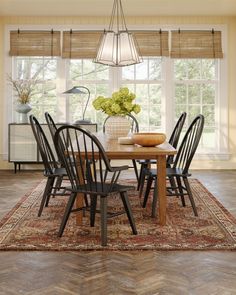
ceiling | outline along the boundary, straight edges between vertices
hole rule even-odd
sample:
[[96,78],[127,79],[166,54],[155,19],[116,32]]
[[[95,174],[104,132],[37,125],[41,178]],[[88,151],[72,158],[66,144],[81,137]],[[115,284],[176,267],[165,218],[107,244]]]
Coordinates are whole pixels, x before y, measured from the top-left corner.
[[[0,0],[0,16],[110,16],[113,2],[113,0]],[[187,15],[232,15],[236,16],[236,0],[122,0],[125,16],[154,16]]]

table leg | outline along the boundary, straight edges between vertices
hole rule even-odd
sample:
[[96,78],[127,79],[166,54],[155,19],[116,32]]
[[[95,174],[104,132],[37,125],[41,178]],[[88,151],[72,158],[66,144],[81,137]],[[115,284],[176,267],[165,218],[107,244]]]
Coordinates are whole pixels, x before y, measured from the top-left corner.
[[160,225],[165,225],[166,223],[166,178],[166,156],[164,155],[159,155],[161,156],[157,156],[157,188],[159,207],[159,221]]
[[[77,193],[76,202],[76,208],[82,208],[84,205],[84,195],[80,193]],[[76,223],[77,225],[81,225],[82,224],[83,216],[83,211],[81,210],[76,213]],[[80,183],[84,182],[83,181],[81,165],[79,165],[80,161],[81,160],[77,159],[77,163],[78,163],[77,167],[78,175],[80,179]],[[84,161],[83,160],[82,165],[84,165]]]

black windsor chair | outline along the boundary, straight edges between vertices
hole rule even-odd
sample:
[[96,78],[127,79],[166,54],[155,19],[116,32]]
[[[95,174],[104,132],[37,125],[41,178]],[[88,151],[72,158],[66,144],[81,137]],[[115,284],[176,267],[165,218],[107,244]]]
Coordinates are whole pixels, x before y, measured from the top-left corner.
[[[101,246],[107,246],[107,218],[116,216],[125,212],[109,213],[107,211],[107,198],[113,194],[120,194],[133,234],[137,234],[137,232],[128,197],[127,191],[133,189],[133,187],[118,184],[117,181],[121,171],[128,169],[128,166],[112,167],[108,158],[99,140],[91,133],[87,130],[73,126],[62,126],[56,131],[55,138],[55,144],[59,156],[67,172],[71,185],[69,189],[71,194],[68,201],[58,234],[61,238],[71,212],[85,209],[81,208],[72,209],[78,192],[79,193],[90,196],[90,225],[94,227],[97,204],[97,198],[100,197],[101,229]],[[104,169],[112,173],[112,176],[110,180],[106,182],[104,178]]]
[[[39,151],[43,162],[44,168],[44,176],[47,177],[47,180],[43,195],[38,214],[38,216],[41,216],[44,206],[47,207],[51,196],[62,195],[67,195],[65,189],[66,188],[61,187],[62,180],[67,174],[65,169],[61,167],[57,160],[56,160],[53,152],[46,136],[40,124],[36,118],[32,114],[30,117],[30,122],[33,133],[36,141],[38,145]],[[57,184],[54,186],[55,179]]]
[[[174,128],[170,137],[169,142],[174,148],[177,148],[181,133],[183,127],[187,116],[186,112],[183,112],[180,116]],[[156,160],[137,160],[141,165],[139,178],[138,183],[138,188],[136,188],[140,191],[139,195],[141,196],[142,194],[146,176],[148,173],[151,164],[156,164]],[[167,167],[170,167],[173,163],[174,156],[172,155],[167,157]],[[169,181],[173,181],[172,179]]]
[[[166,174],[169,179],[174,179],[177,181],[171,182],[170,180],[170,186],[167,190],[167,196],[181,196],[182,205],[185,206],[185,201],[184,196],[188,195],[195,216],[198,216],[197,210],[189,183],[188,178],[191,174],[189,172],[189,168],[199,143],[202,133],[204,125],[204,115],[198,115],[192,122],[187,130],[179,148],[172,167],[166,167]],[[155,217],[156,215],[157,196],[156,192],[157,188],[157,177],[155,169],[150,169],[148,176],[146,191],[144,196],[143,207],[147,207],[146,206],[153,180],[155,179],[154,192],[153,196],[152,209],[152,216]]]

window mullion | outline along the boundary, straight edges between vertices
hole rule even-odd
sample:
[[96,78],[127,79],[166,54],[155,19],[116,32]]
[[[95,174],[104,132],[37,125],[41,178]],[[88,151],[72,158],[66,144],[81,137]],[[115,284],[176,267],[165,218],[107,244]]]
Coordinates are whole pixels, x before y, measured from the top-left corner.
[[[173,59],[167,58],[166,58],[164,63],[163,64],[163,79],[164,83],[163,92],[164,90],[163,96],[164,98],[162,102],[164,117],[163,115],[164,120],[161,125],[165,127],[165,131],[168,139],[172,131],[173,125],[174,127],[175,109],[175,100],[174,96],[175,90],[174,69],[174,63]],[[171,83],[167,83],[167,81],[174,81]]]

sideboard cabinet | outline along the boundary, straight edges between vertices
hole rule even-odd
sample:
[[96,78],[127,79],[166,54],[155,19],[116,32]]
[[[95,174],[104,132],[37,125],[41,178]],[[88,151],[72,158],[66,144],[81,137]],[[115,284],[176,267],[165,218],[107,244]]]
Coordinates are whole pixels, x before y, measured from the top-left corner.
[[[10,123],[8,130],[8,161],[14,163],[15,174],[17,170],[17,165],[20,171],[21,164],[38,164],[42,163],[42,161],[39,152],[38,146],[34,137],[30,124],[24,124]],[[53,150],[55,152],[50,132],[48,128],[47,124],[41,124],[42,127]],[[87,124],[79,125],[88,130],[92,132],[97,132],[97,124],[91,124]],[[61,124],[57,124],[57,128],[61,126]],[[74,126],[79,126],[78,124]]]

